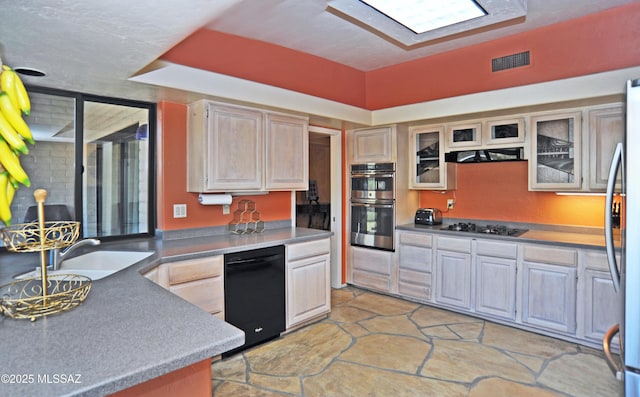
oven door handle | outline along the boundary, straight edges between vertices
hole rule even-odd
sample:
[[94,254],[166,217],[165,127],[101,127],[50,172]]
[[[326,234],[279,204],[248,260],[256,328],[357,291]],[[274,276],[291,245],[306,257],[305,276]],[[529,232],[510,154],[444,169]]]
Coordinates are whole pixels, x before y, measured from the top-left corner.
[[352,178],[373,177],[393,178],[395,175],[392,173],[380,173],[372,172],[370,173],[352,173],[351,176]]
[[360,207],[381,208],[393,208],[395,204],[384,204],[376,203],[356,202],[351,202],[352,207]]

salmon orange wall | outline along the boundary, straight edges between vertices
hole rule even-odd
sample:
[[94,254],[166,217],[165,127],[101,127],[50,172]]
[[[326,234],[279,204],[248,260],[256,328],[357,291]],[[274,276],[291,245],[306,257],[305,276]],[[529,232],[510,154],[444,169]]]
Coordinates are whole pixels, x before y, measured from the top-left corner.
[[364,73],[353,68],[322,58],[283,47],[277,45],[206,29],[200,29],[163,55],[163,60],[266,84],[361,107],[365,107],[365,94]]
[[[367,109],[378,109],[462,95],[590,74],[640,65],[640,1],[613,9],[484,43],[369,72],[366,77]],[[491,59],[524,51],[530,51],[530,65],[493,73],[491,73]]]
[[[592,15],[486,43],[366,73],[314,56],[266,43],[203,29],[199,30],[162,56],[165,60],[293,90],[357,106],[376,109],[501,88],[582,75],[640,64],[640,1]],[[526,165],[514,163],[510,165],[499,164],[501,172],[520,172],[519,177],[488,180],[484,183],[467,176],[477,166],[480,177],[492,178],[486,170],[498,164],[460,165],[456,208],[449,214],[456,217],[478,218],[482,208],[482,218],[556,224],[601,225],[600,198],[566,197],[544,192],[528,192],[526,188]],[[187,193],[183,183],[186,172],[185,152],[186,106],[162,102],[159,107],[161,146],[159,165],[159,227],[165,230],[226,224],[231,216],[222,216],[220,207],[202,207],[197,202],[197,194]],[[254,197],[259,209],[270,208],[262,213],[271,219],[288,219],[290,212],[289,191]],[[531,65],[524,67],[492,74],[488,72],[491,58],[526,50],[531,50]],[[421,196],[421,205],[445,208],[442,201],[446,195],[424,192]],[[188,218],[172,219],[172,205],[185,202],[188,206]],[[482,189],[500,205],[482,201],[473,189]],[[495,192],[504,192],[498,198]]]
[[[222,215],[222,206],[203,206],[198,203],[198,193],[191,193],[186,191],[186,148],[187,106],[169,102],[159,102],[158,107],[158,151],[159,155],[158,164],[158,229],[163,230],[173,230],[227,225],[233,218],[233,211],[237,209],[237,202],[242,199],[252,199],[255,203],[263,221],[289,220],[291,216],[291,193],[287,191],[283,192],[271,192],[265,195],[234,197],[231,207],[231,215]],[[187,204],[187,218],[173,218],[173,204]]]
[[[197,31],[162,56],[164,60],[296,91],[372,110],[497,89],[584,75],[621,68],[640,65],[640,1],[569,21],[393,66],[364,72],[315,56],[268,43],[204,29]],[[531,51],[531,65],[491,74],[491,59],[527,50]]]
[[420,197],[420,206],[440,208],[444,212],[446,208],[446,199],[455,198],[454,208],[448,212],[443,213],[444,217],[457,218],[562,225],[604,227],[604,196],[561,196],[551,192],[528,192],[528,161],[521,162],[510,162],[475,164],[457,164],[457,190],[444,192],[422,191]]

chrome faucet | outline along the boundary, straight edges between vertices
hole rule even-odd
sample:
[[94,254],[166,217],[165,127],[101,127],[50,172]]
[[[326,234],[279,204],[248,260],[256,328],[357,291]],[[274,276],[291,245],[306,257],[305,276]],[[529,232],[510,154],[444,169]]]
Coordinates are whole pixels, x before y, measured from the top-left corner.
[[94,239],[85,239],[79,241],[62,251],[59,249],[55,249],[51,250],[51,270],[58,270],[62,263],[71,252],[80,247],[88,245],[92,245],[94,246],[100,244],[100,240]]

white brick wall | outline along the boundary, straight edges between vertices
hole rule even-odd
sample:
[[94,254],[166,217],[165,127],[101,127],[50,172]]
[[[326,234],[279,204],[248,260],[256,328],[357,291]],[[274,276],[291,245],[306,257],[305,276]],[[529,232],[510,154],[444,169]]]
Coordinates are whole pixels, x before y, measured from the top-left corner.
[[33,194],[36,189],[47,189],[46,204],[64,204],[69,208],[69,212],[73,215],[74,175],[74,154],[73,143],[68,143],[40,141],[33,145],[29,145],[30,154],[20,156],[22,166],[29,175],[31,182],[31,187],[27,188],[21,185],[16,194],[11,208],[13,217],[13,223],[22,223],[28,207],[36,205]]

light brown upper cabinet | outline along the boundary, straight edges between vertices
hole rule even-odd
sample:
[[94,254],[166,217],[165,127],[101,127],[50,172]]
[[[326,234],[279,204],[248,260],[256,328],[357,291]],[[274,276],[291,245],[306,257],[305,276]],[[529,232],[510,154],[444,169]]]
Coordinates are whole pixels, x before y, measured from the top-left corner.
[[266,165],[265,169],[266,175],[266,190],[308,190],[309,160],[308,122],[306,118],[280,114],[266,113]]
[[514,118],[508,118],[488,119],[484,121],[483,130],[483,144],[488,146],[511,147],[520,147],[524,146],[525,137],[524,118],[520,117],[516,117]]
[[279,190],[305,190],[308,185],[308,122],[306,118],[278,113],[268,112],[262,110],[202,100],[189,105],[188,114],[187,143],[187,192],[221,192]]
[[350,140],[352,152],[351,161],[352,164],[383,162],[396,162],[396,134],[394,126],[385,126],[379,127],[353,130],[350,135]]
[[482,122],[471,122],[469,123],[455,124],[447,125],[446,130],[446,145],[447,149],[461,149],[480,146],[482,143]]
[[520,117],[507,118],[502,117],[481,120],[458,122],[446,125],[445,132],[445,152],[461,150],[480,150],[486,148],[498,148],[523,147],[525,139],[524,118]]
[[578,111],[571,112],[557,112],[541,114],[531,116],[531,154],[529,158],[529,190],[570,191],[580,190],[582,182],[581,159],[582,112]]
[[[625,121],[624,103],[612,103],[530,116],[531,132],[529,170],[529,190],[543,190],[577,192],[605,192],[611,162],[616,144],[624,139]],[[620,182],[616,187],[620,189]]]
[[[588,111],[589,125],[589,170],[588,189],[591,191],[605,191],[606,188],[609,170],[617,142],[623,142],[625,127],[625,112],[623,104],[619,103],[601,108],[592,109]],[[618,177],[618,182],[617,187],[620,188],[620,177]]]
[[430,126],[413,126],[409,128],[409,140],[410,154],[409,158],[411,170],[409,184],[409,189],[441,190],[452,189],[456,189],[456,164],[449,163],[445,163],[444,138],[444,126],[438,125]]

